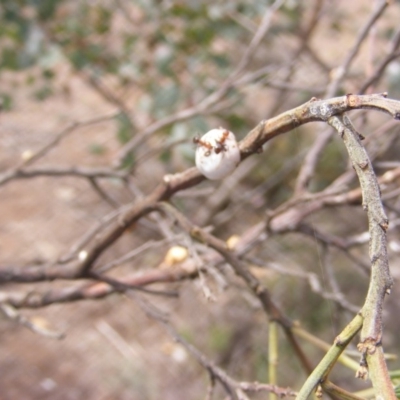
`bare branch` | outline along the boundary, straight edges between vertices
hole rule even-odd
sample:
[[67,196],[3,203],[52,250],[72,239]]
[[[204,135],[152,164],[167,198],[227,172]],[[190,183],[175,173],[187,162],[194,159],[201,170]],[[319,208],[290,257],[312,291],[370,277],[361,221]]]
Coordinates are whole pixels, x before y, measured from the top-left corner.
[[390,273],[388,261],[386,237],[386,231],[388,227],[388,219],[384,211],[380,197],[380,191],[378,183],[368,156],[361,143],[360,137],[347,117],[342,117],[334,117],[328,121],[340,134],[347,148],[350,158],[359,178],[363,197],[363,208],[367,211],[369,224],[370,238],[371,280],[367,296],[361,312],[363,319],[363,325],[361,333],[361,341],[358,347],[373,373],[373,384],[376,391],[376,395],[386,399],[396,399],[384,360],[381,348],[382,334],[382,313],[384,298],[389,293],[393,283]]
[[[25,279],[29,281],[45,280],[58,278],[67,279],[82,277],[92,268],[100,255],[124,233],[126,229],[139,219],[155,210],[157,202],[167,200],[179,191],[192,187],[205,179],[196,168],[191,168],[182,173],[165,176],[162,183],[147,196],[126,207],[116,221],[112,221],[96,238],[85,250],[85,257],[73,261],[68,265],[63,265],[61,269],[53,264],[48,267],[32,267],[28,269],[20,270],[13,268],[0,268],[0,281],[7,281]],[[246,136],[239,144],[242,160],[253,154],[258,153],[263,144],[280,134],[287,132],[300,125],[315,121],[325,121],[334,116],[355,109],[372,109],[385,112],[391,115],[396,119],[400,119],[400,102],[388,99],[383,95],[349,95],[327,100],[313,100],[269,120],[263,121]],[[284,230],[283,226],[275,217],[275,224],[272,220],[270,226],[275,232]],[[308,214],[312,211],[308,205],[303,211],[303,216]],[[331,200],[331,204],[338,201],[337,197]],[[314,204],[315,208],[320,208],[321,204]],[[353,193],[358,197],[358,192]],[[293,226],[293,219],[290,225]]]
[[18,308],[39,308],[47,306],[51,304],[103,298],[113,293],[122,292],[133,289],[144,288],[149,285],[156,283],[178,282],[182,280],[191,279],[197,276],[197,271],[179,268],[170,268],[168,269],[156,269],[148,271],[145,273],[137,273],[120,278],[117,283],[113,281],[112,283],[107,282],[102,277],[103,282],[79,284],[56,289],[52,289],[44,292],[33,291],[29,292],[20,292],[16,291],[0,292],[0,304],[9,304],[13,307]]
[[58,339],[62,339],[64,336],[64,334],[50,329],[43,323],[37,323],[28,318],[24,316],[10,304],[6,303],[0,302],[0,308],[4,315],[11,320],[12,320],[32,331],[36,333],[49,338]]
[[99,178],[116,178],[123,179],[126,177],[126,173],[122,171],[115,171],[108,168],[71,167],[67,167],[52,166],[48,167],[40,167],[25,169],[26,168],[12,169],[0,175],[0,185],[16,179],[25,179],[43,176],[54,177],[60,177],[71,176],[88,179]]
[[359,94],[362,94],[366,92],[368,88],[377,83],[382,76],[387,66],[394,60],[399,57],[400,57],[400,53],[398,49],[400,45],[400,28],[395,34],[393,38],[392,42],[387,55],[381,62],[377,67],[375,71],[367,80],[362,86],[360,90],[359,89]]

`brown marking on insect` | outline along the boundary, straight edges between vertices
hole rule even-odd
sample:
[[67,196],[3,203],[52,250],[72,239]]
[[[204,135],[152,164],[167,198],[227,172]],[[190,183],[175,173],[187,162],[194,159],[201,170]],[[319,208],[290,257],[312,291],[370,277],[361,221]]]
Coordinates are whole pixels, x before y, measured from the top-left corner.
[[220,139],[216,141],[216,145],[214,148],[215,153],[218,154],[223,151],[226,151],[227,149],[225,143],[225,142],[229,135],[229,131],[228,130],[224,130]]
[[196,137],[193,138],[193,142],[197,145],[199,145],[205,147],[209,150],[211,151],[213,148],[213,146],[209,143],[200,139],[197,135]]
[[193,139],[193,141],[196,145],[205,147],[208,150],[203,155],[207,157],[210,156],[211,152],[214,148],[210,143],[202,140],[197,136],[196,135]]

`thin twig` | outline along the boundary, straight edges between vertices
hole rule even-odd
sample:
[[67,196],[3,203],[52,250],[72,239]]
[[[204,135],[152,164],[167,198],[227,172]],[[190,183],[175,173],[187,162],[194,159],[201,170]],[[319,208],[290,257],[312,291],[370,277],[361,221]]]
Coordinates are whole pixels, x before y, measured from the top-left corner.
[[75,166],[71,167],[47,166],[49,167],[21,168],[11,169],[7,171],[0,176],[0,185],[4,184],[12,180],[19,179],[25,179],[44,176],[53,177],[60,177],[71,176],[88,179],[97,178],[116,178],[123,179],[126,177],[126,173],[122,171],[116,171],[108,168],[80,167]]
[[400,28],[394,35],[389,49],[388,50],[387,55],[380,63],[377,67],[375,71],[367,80],[362,86],[359,91],[359,95],[365,93],[369,87],[377,83],[382,76],[387,66],[394,60],[399,57],[400,57],[400,53],[398,49],[400,45]]
[[48,328],[42,323],[37,323],[28,318],[24,316],[15,308],[10,304],[6,302],[0,302],[0,309],[7,318],[14,321],[32,331],[36,333],[49,338],[57,339],[61,339],[65,336],[63,333],[57,332]]
[[191,223],[184,215],[180,213],[172,206],[164,202],[156,205],[159,209],[172,216],[179,223],[182,228],[198,241],[205,243],[222,255],[225,259],[232,267],[237,275],[241,277],[261,303],[270,320],[277,321],[284,331],[288,340],[291,344],[295,352],[306,371],[310,371],[311,367],[310,363],[297,342],[291,331],[293,324],[291,320],[284,314],[273,300],[268,290],[250,271],[236,256],[233,252],[229,250],[224,242]]

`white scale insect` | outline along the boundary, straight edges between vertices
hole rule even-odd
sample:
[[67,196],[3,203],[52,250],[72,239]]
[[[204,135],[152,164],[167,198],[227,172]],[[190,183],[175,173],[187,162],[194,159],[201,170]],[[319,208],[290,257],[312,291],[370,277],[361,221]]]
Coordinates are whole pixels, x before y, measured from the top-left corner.
[[223,128],[219,128],[217,129],[212,129],[200,138],[195,137],[194,141],[197,145],[195,157],[196,166],[204,176],[211,180],[219,180],[224,178],[227,176],[236,168],[240,161],[240,151],[234,134],[230,131]]

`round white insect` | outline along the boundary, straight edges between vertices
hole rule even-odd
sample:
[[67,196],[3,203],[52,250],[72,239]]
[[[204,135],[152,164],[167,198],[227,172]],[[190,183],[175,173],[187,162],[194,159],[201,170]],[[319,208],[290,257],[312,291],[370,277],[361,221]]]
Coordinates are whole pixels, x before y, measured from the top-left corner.
[[225,178],[227,176],[236,168],[240,161],[240,151],[234,134],[226,129],[221,128],[210,130],[199,139],[195,137],[194,141],[197,145],[195,159],[196,165],[200,172],[206,177],[211,180],[217,180]]

